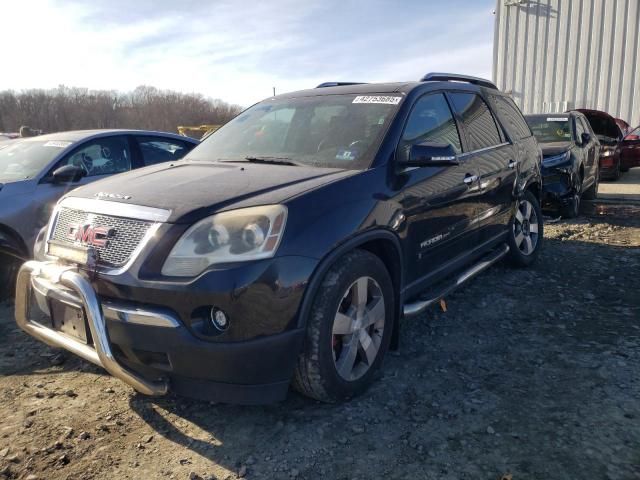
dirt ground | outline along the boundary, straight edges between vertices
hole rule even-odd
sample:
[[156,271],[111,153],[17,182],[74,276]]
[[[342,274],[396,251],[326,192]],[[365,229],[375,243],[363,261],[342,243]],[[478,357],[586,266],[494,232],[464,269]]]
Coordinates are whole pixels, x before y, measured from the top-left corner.
[[0,478],[18,479],[233,479],[237,478],[368,479],[633,479],[640,478],[640,302],[638,275],[640,271],[640,210],[618,210],[609,206],[592,211],[591,217],[546,224],[547,239],[539,263],[530,270],[514,270],[499,264],[447,299],[447,312],[432,307],[426,314],[404,322],[400,352],[390,354],[378,381],[365,395],[341,406],[320,404],[291,393],[284,403],[259,408],[219,405],[173,397],[151,399],[135,394],[128,386],[73,356],[60,355],[15,328],[11,304],[0,304]]

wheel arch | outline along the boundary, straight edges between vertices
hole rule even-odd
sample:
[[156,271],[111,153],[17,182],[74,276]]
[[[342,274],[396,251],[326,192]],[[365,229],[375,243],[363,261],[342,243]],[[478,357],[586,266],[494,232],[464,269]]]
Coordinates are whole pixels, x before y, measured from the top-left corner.
[[21,236],[16,231],[4,224],[0,224],[0,253],[6,253],[15,256],[19,256],[22,258],[27,259],[29,250]]
[[298,321],[298,328],[305,328],[314,297],[327,272],[341,256],[353,250],[359,249],[367,251],[377,256],[384,264],[390,275],[394,290],[394,309],[395,313],[393,325],[393,332],[391,342],[391,349],[397,349],[399,337],[399,325],[401,316],[402,304],[401,294],[403,281],[402,254],[400,241],[396,235],[388,230],[379,229],[368,231],[347,240],[340,244],[332,250],[322,259],[310,278],[299,310]]
[[522,192],[523,195],[525,191],[531,191],[535,196],[539,203],[541,200],[542,192],[542,188],[541,183],[534,179],[534,180],[530,181],[525,187]]

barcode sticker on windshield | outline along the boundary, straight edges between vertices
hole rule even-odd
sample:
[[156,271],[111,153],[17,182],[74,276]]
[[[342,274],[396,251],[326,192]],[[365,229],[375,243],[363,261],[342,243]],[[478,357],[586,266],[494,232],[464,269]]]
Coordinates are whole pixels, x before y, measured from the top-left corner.
[[47,147],[66,148],[67,147],[73,143],[69,141],[49,141],[44,144],[45,147]]
[[402,97],[396,96],[356,96],[352,103],[382,104],[398,105]]
[[547,122],[565,122],[569,120],[569,118],[567,117],[549,117],[548,119],[547,117]]

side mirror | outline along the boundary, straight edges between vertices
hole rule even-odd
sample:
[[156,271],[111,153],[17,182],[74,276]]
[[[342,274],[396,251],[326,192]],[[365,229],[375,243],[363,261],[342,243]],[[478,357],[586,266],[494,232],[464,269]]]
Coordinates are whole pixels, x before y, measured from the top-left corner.
[[409,152],[409,157],[407,161],[402,162],[403,165],[409,167],[436,166],[458,165],[459,163],[456,152],[453,147],[449,144],[430,142],[412,145]]
[[588,133],[585,132],[581,134],[581,139],[582,145],[585,145],[589,143],[591,139],[591,135]]
[[640,140],[640,136],[635,134],[628,134],[624,139],[624,141],[636,141]]
[[80,167],[73,165],[64,165],[64,166],[57,168],[52,174],[53,183],[63,183],[76,182],[86,175],[85,174],[84,170]]

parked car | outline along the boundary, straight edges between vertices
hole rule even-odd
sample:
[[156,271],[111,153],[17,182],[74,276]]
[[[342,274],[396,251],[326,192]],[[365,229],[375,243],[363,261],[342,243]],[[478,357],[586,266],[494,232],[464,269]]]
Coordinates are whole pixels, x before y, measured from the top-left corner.
[[623,139],[623,134],[614,117],[603,111],[584,109],[577,109],[576,111],[583,113],[587,118],[593,130],[599,139],[601,146],[599,165],[600,179],[606,179],[615,180],[619,179],[621,171],[619,157],[616,152],[619,142]]
[[12,282],[20,262],[32,257],[34,241],[38,232],[47,222],[57,200],[71,189],[117,173],[160,162],[180,159],[199,142],[175,134],[147,131],[119,130],[89,130],[58,133],[13,140],[0,149],[0,296],[6,296],[7,292],[13,291]]
[[600,144],[587,119],[581,112],[571,112],[561,114],[543,114],[527,115],[526,119],[541,147],[543,155],[541,172],[543,180],[543,188],[542,205],[543,209],[559,210],[564,217],[571,218],[578,216],[582,198],[595,199],[598,191]]
[[418,313],[505,256],[516,266],[530,266],[537,258],[543,238],[539,147],[515,103],[486,80],[448,74],[428,74],[420,82],[336,85],[280,95],[256,104],[216,131],[182,160],[103,180],[76,190],[62,198],[49,224],[45,251],[20,268],[15,309],[18,325],[36,338],[67,349],[99,365],[145,394],[162,395],[170,389],[180,394],[224,402],[263,403],[283,399],[291,382],[298,391],[321,401],[338,401],[359,394],[373,379],[390,345],[397,346],[401,317]]
[[640,127],[637,127],[624,137],[620,143],[616,152],[619,157],[620,169],[622,172],[626,172],[631,168],[640,167]]

